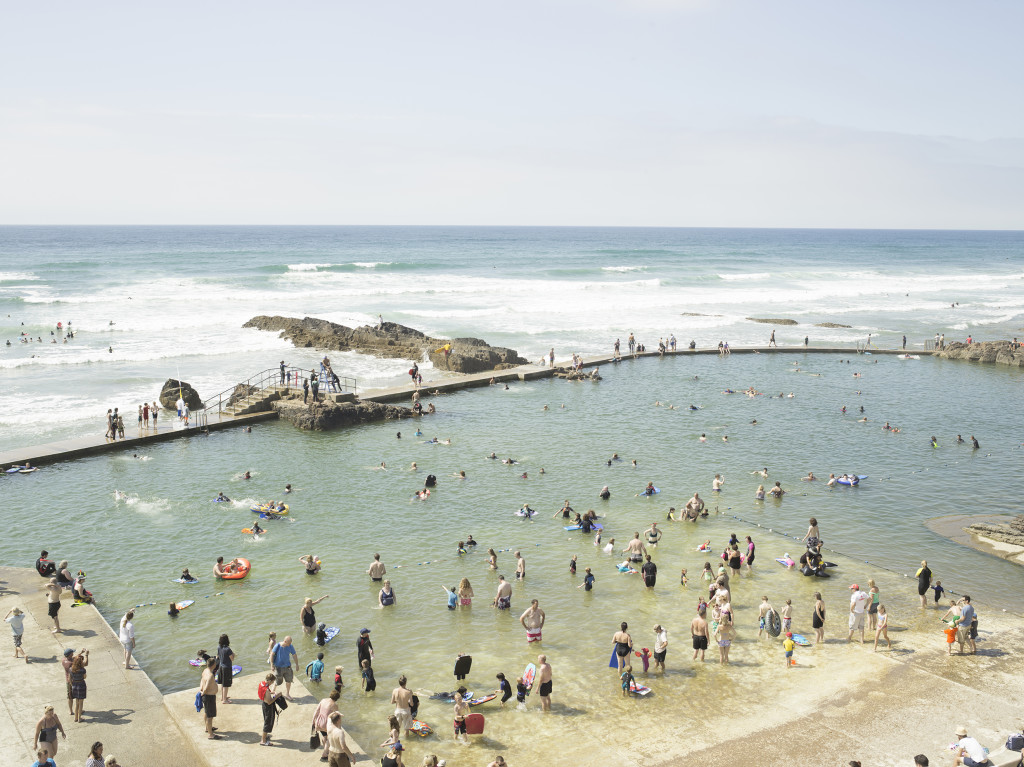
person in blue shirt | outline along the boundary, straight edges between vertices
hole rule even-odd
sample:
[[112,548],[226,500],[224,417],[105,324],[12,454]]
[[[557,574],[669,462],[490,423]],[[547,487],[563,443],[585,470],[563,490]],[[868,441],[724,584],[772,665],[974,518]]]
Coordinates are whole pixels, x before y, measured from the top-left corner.
[[456,592],[455,587],[443,587],[447,595],[447,606],[449,610],[456,610],[458,598]]
[[313,682],[321,682],[324,668],[323,660],[324,656],[324,652],[318,652],[316,660],[307,665],[306,670],[306,674]]
[[56,765],[52,758],[49,758],[47,750],[43,749],[37,751],[37,761],[33,763],[32,767],[56,767]]
[[285,693],[286,700],[291,701],[290,689],[294,676],[291,662],[294,658],[296,671],[300,668],[296,651],[292,644],[291,636],[286,636],[282,641],[274,645],[271,651],[272,664],[276,674],[276,682],[279,686],[283,680],[286,684]]
[[962,655],[965,643],[970,645],[972,655],[976,653],[976,646],[975,639],[977,635],[977,614],[975,609],[971,603],[971,599],[969,595],[965,595],[961,601],[962,606],[961,611],[962,619],[958,627],[957,637],[961,653]]
[[513,694],[510,683],[508,682],[503,673],[499,673],[495,676],[499,681],[499,687],[496,693],[501,693],[500,705],[504,707],[507,701],[511,698]]

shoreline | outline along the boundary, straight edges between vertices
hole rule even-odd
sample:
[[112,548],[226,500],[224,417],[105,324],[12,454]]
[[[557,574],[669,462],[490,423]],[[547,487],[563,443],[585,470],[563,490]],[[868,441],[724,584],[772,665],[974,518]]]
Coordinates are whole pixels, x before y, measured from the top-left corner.
[[1003,559],[1024,566],[1024,547],[998,541],[988,537],[969,532],[964,529],[967,525],[977,523],[1001,523],[1014,518],[1014,514],[993,514],[989,515],[953,515],[935,518],[927,521],[925,526],[931,531],[954,542],[983,553]]

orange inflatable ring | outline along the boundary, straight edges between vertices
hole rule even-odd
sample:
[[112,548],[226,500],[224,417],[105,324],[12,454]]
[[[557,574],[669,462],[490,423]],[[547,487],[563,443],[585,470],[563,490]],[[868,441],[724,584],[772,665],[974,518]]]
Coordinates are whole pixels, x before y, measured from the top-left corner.
[[249,574],[251,567],[249,560],[242,558],[237,558],[237,565],[230,565],[226,568],[224,573],[221,577],[225,580],[239,580],[243,579]]

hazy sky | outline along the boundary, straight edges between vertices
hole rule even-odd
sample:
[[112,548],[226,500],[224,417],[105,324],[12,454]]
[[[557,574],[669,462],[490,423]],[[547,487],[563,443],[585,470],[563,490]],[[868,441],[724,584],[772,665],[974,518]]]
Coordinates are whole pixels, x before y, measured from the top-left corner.
[[0,10],[0,223],[558,224],[597,225],[1024,228],[1024,3],[947,1],[629,0],[296,2],[1,2]]

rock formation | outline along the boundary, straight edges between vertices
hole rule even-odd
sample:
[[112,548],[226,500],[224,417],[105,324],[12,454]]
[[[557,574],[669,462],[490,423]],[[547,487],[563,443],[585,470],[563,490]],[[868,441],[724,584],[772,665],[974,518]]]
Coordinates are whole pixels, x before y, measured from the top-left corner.
[[830,322],[824,322],[822,323],[816,323],[813,327],[830,328],[838,328],[847,329],[853,327],[849,325]]
[[1005,524],[994,524],[977,523],[964,528],[967,532],[1001,542],[1024,547],[1024,515],[1019,515]]
[[173,379],[168,379],[163,386],[158,398],[163,408],[169,410],[176,411],[177,407],[176,403],[179,397],[179,389],[181,397],[191,411],[200,409],[204,406],[198,393],[189,383]]
[[799,324],[795,320],[783,318],[757,318],[747,317],[746,320],[760,323],[790,326]]
[[1024,350],[1008,341],[997,341],[993,342],[977,342],[970,344],[955,342],[947,344],[936,356],[943,358],[966,360],[978,362],[1003,364],[1013,366],[1024,367]]
[[413,411],[408,408],[369,401],[362,401],[335,403],[329,401],[306,405],[298,398],[277,401],[271,404],[281,418],[302,429],[320,431],[374,421],[399,419],[413,416]]
[[[242,326],[269,331],[279,331],[280,337],[290,340],[297,347],[344,351],[356,351],[381,357],[398,358],[420,361],[427,355],[436,368],[462,373],[474,373],[510,367],[528,363],[515,350],[491,346],[482,340],[474,338],[444,339],[432,338],[414,329],[392,322],[386,322],[380,327],[363,326],[354,329],[321,319],[307,317],[302,319],[262,315],[253,318]],[[442,347],[449,344],[450,348],[447,355]]]
[[602,380],[597,367],[588,371],[584,370],[577,371],[570,368],[557,368],[554,373],[554,377],[562,378],[568,381],[583,381],[585,380],[598,381]]

